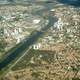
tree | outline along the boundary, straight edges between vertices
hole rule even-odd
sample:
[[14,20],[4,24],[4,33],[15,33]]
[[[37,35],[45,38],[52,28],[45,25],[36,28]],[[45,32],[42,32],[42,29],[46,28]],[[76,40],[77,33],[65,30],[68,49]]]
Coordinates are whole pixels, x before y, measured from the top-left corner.
[[0,41],[0,52],[4,52],[5,51],[4,48],[6,47],[6,43],[2,38]]

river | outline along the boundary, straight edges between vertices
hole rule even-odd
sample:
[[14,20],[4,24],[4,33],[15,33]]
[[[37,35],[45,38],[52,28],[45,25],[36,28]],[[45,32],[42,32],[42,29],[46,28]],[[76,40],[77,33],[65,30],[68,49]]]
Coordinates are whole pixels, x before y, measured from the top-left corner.
[[[48,25],[44,26],[41,30],[34,32],[32,34],[27,40],[25,37],[25,42],[22,43],[21,41],[21,45],[18,47],[16,48],[18,49],[16,49],[10,53],[11,54],[7,56],[4,60],[0,62],[0,70],[4,69],[6,67],[18,57],[22,56],[24,54],[25,50],[27,51],[31,45],[32,46],[38,39],[39,38],[44,34],[45,30],[46,31],[52,26],[55,24],[53,23],[57,21],[57,19],[49,15],[48,14],[48,18],[47,18],[49,21]],[[42,10],[37,12],[36,11],[35,15],[39,15],[42,16],[40,15],[44,12],[41,12],[45,10]],[[45,6],[48,11],[51,7],[50,8],[51,3],[50,5],[48,4],[49,5],[44,4],[43,6]]]

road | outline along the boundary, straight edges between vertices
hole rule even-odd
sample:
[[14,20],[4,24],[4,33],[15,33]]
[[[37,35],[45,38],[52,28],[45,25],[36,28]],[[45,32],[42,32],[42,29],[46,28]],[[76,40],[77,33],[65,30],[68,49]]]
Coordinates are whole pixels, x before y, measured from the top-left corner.
[[[45,31],[47,31],[50,27],[54,25],[53,21],[55,21],[55,19],[53,17],[49,16],[49,22],[48,25],[45,26],[45,27],[43,27],[41,30],[38,31],[37,30],[35,32],[32,33],[32,35],[30,35],[30,37],[27,39],[24,40],[25,42],[24,42],[23,43],[21,42],[22,45],[19,46],[19,47],[17,47],[17,49],[14,50],[14,51],[12,51],[12,53],[10,53],[10,55],[7,56],[2,62],[0,62],[0,70],[1,70],[6,67],[7,65],[9,65],[12,61],[16,59],[16,57],[18,57],[20,54],[21,56],[23,55],[22,53],[24,53],[25,50],[28,50],[30,46],[32,46],[38,40],[38,38],[40,38],[44,34]],[[21,55],[22,54],[22,55]]]
[[[31,46],[45,33],[50,27],[54,25],[54,24],[57,20],[57,19],[51,16],[47,16],[47,18],[49,21],[49,23],[45,26],[39,30],[37,30],[33,32],[32,33],[28,39],[26,37],[25,39],[22,44],[22,42],[21,41],[21,45],[17,47],[17,48],[12,51],[11,52],[6,58],[3,58],[5,59],[0,62],[0,71],[4,70],[5,67],[6,69],[6,67],[9,68],[11,67],[10,64],[13,63],[14,64],[18,61],[23,57],[23,54],[24,56],[26,51],[26,55],[27,54],[26,50],[27,52]],[[8,67],[6,66],[10,66]],[[41,16],[41,15],[40,14],[40,16]],[[16,59],[17,59],[17,60],[16,61]],[[5,72],[6,71],[4,71],[4,72]]]

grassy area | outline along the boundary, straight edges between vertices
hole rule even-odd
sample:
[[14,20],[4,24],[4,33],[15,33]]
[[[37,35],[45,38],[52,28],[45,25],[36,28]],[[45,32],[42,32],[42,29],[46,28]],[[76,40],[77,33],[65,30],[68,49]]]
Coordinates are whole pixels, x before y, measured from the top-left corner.
[[[3,75],[4,77],[6,73],[7,74],[10,70],[12,65],[17,61],[20,56],[21,58],[21,54],[19,55],[17,55],[19,56],[14,59],[16,60],[14,60],[8,65],[0,71],[0,79],[3,78]],[[23,52],[23,53],[27,51],[26,50],[24,51]],[[14,50],[16,48],[15,46]]]
[[[54,61],[54,52],[49,51],[45,51],[35,50],[31,49],[28,53],[28,54],[23,57],[12,69],[13,71],[23,69],[27,67],[32,67],[36,65],[31,64],[30,61],[33,56],[36,60],[40,55],[44,56],[41,58],[43,62],[44,61],[45,61],[49,63]],[[36,62],[36,64],[37,64],[37,63]]]

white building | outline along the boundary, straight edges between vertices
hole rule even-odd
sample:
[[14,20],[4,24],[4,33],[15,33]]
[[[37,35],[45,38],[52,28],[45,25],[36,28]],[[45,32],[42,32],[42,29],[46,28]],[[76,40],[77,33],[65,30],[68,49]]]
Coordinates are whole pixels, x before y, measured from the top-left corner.
[[35,24],[38,24],[40,21],[40,19],[37,19],[33,20],[34,25]]
[[36,50],[38,50],[41,46],[41,44],[39,43],[34,45],[33,44],[33,49]]
[[56,10],[54,9],[49,10],[52,12],[53,12]]
[[22,28],[19,28],[19,32],[21,33],[22,32]]
[[18,38],[16,44],[20,43],[21,39],[20,41],[20,38]]
[[54,25],[54,27],[60,30],[64,29],[63,28],[64,23],[62,21],[60,17],[59,19]]

